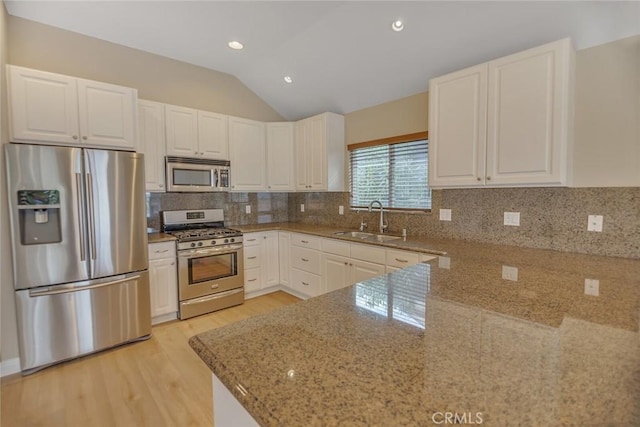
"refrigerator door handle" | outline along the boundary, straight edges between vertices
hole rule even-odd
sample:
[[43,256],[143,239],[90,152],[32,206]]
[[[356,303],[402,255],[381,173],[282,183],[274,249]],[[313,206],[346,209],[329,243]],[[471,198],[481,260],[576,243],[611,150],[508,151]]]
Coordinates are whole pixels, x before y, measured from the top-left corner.
[[81,197],[82,191],[82,183],[81,185],[82,173],[75,173],[76,181],[76,187],[77,195],[76,199],[77,207],[79,233],[80,253],[81,261],[86,261],[86,253],[85,242],[86,242],[84,218],[82,207],[82,201]]
[[94,260],[96,259],[96,243],[95,222],[95,218],[94,197],[93,192],[92,177],[90,173],[86,173],[87,183],[87,192],[89,199],[88,206],[89,204],[89,218],[91,258]]
[[65,285],[49,287],[43,290],[34,289],[29,292],[30,297],[46,296],[87,290],[110,286],[114,285],[139,279],[141,276],[140,272],[135,274],[130,274],[118,276],[119,278],[115,280],[111,280],[103,281],[89,285],[77,285],[73,286]]

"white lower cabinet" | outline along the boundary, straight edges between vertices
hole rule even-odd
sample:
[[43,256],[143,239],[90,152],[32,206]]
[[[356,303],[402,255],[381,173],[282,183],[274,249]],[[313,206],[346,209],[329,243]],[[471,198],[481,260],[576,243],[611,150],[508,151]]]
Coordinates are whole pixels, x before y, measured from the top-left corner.
[[250,294],[280,284],[279,245],[279,236],[277,231],[267,231],[269,232],[245,233],[243,237],[244,253],[243,259],[244,263],[244,276],[245,294]]
[[386,249],[368,245],[355,244],[347,243],[332,239],[322,239],[322,278],[325,291],[328,292],[335,290],[381,275],[385,274],[385,267],[384,263]]
[[149,272],[152,325],[177,318],[178,304],[177,268],[176,259],[176,246],[174,241],[149,243]]
[[291,234],[288,232],[279,232],[278,235],[279,268],[280,280],[280,284],[286,286],[290,286],[290,269],[291,263],[290,256]]
[[346,287],[352,284],[353,268],[350,263],[351,259],[347,257],[324,253],[322,259],[322,279],[324,283],[325,291],[329,292]]
[[291,274],[290,288],[295,292],[309,297],[313,297],[324,293],[321,277],[321,254],[319,250],[321,238],[314,236],[292,233],[290,250]]

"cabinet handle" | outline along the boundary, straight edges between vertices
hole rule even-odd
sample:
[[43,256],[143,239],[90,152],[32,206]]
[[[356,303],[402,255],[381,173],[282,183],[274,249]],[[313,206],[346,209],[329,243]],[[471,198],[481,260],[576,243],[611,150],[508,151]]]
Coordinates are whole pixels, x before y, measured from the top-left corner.
[[258,279],[253,278],[255,279],[250,279],[246,281],[250,282],[253,282],[257,280]]
[[268,186],[269,189],[271,189],[271,186]]
[[196,151],[195,150],[194,155],[198,155],[198,152]]
[[76,139],[77,141],[78,137],[77,135],[73,135],[72,137],[75,141]]
[[160,189],[161,188],[164,186],[161,182],[159,185]]
[[251,256],[253,257],[248,257],[249,261],[250,260],[258,258],[255,256]]
[[302,243],[308,244],[309,242],[305,240],[301,240]]
[[168,252],[168,250],[156,250],[155,253],[164,253]]
[[303,281],[302,283],[301,281],[302,284],[306,286],[310,286],[310,284]]
[[345,264],[343,265],[348,266],[348,263],[346,262],[343,263]]
[[87,140],[88,139],[87,136],[83,136],[82,138],[83,140]]
[[491,180],[491,178],[492,177],[488,176],[487,175],[486,180]]
[[264,236],[263,235],[263,239],[266,239],[268,237]]
[[215,289],[219,288],[219,284],[213,284],[215,285],[211,285],[211,289]]
[[254,238],[252,239],[247,239],[248,242],[256,241],[256,239]]
[[310,260],[303,258],[300,259],[304,262],[308,262]]
[[351,263],[349,263],[349,266],[353,266],[353,264]]
[[171,264],[172,266],[175,265],[175,262],[172,262]]
[[394,259],[397,261],[402,263],[406,263],[409,261],[407,260],[396,258]]
[[481,181],[481,178],[479,177],[477,177],[477,181]]

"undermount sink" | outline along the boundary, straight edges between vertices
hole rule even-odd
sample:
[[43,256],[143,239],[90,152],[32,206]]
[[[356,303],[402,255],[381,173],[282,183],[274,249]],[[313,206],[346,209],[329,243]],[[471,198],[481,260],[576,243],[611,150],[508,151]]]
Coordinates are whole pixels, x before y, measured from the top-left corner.
[[356,238],[363,240],[367,240],[381,242],[381,243],[399,239],[402,237],[396,236],[384,235],[380,234],[376,234],[364,232],[354,231],[341,231],[339,232],[335,232],[334,235],[341,236]]

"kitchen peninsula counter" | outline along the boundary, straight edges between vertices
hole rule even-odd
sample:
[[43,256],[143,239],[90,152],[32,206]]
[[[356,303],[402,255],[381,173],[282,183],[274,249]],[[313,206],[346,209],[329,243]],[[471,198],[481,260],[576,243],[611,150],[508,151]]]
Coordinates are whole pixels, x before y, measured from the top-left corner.
[[495,245],[452,242],[446,247],[448,262],[442,263],[442,257],[301,302],[266,314],[191,337],[190,345],[252,417],[264,426],[358,425],[363,426],[413,426],[440,425],[448,415],[471,424],[494,426],[553,426],[640,425],[640,261]]

